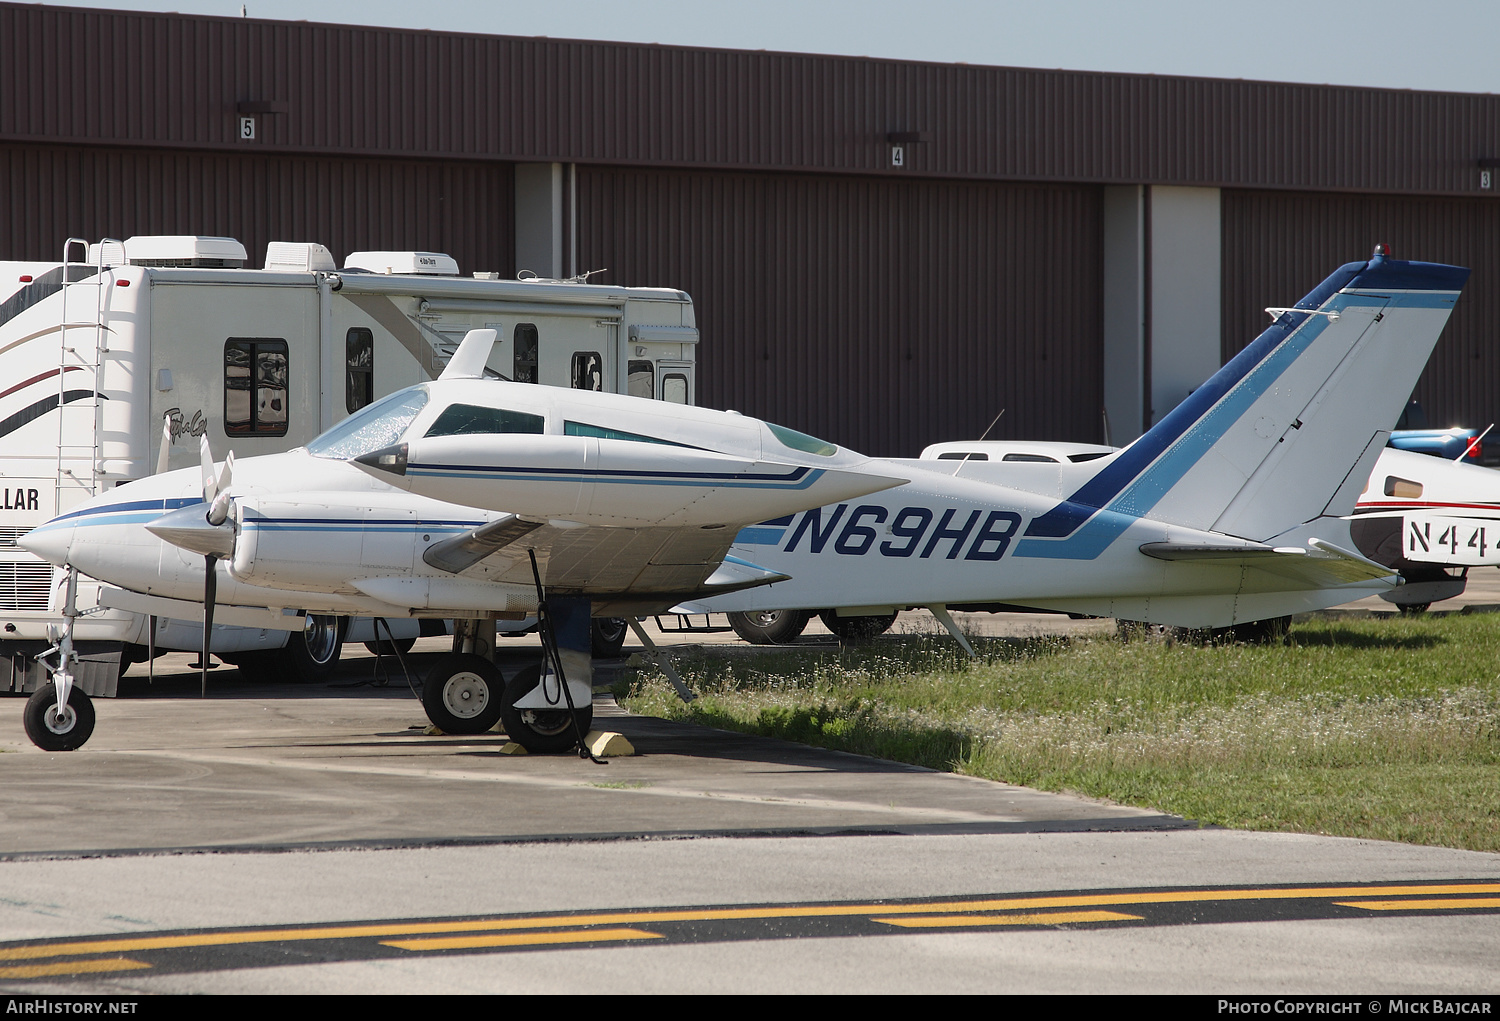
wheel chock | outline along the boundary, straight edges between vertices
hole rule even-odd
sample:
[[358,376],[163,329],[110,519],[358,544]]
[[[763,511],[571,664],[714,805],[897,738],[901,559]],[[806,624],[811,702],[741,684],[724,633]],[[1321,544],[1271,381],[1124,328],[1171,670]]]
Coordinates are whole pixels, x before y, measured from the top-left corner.
[[615,732],[591,731],[586,735],[585,742],[592,754],[600,758],[632,756],[636,754],[633,746],[622,734]]
[[528,750],[523,746],[518,743],[509,740],[500,750],[500,754],[509,755],[525,755],[529,754]]

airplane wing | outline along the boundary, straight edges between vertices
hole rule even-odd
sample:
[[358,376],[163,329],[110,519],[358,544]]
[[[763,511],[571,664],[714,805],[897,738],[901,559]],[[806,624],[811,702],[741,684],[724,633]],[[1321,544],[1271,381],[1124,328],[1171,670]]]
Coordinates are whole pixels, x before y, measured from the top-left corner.
[[727,555],[738,529],[684,529],[673,527],[644,528],[543,524],[509,515],[431,547],[423,554],[427,564],[464,578],[521,585],[532,583],[530,553],[534,551],[548,591],[586,593],[618,610],[625,606],[668,606],[685,598],[702,597],[787,580],[789,576]]
[[1260,544],[1236,545],[1192,544],[1157,542],[1143,544],[1139,550],[1148,556],[1166,561],[1203,563],[1218,566],[1242,567],[1266,572],[1295,583],[1290,587],[1315,589],[1392,577],[1395,573],[1390,568],[1322,540],[1312,539],[1307,547],[1274,547]]

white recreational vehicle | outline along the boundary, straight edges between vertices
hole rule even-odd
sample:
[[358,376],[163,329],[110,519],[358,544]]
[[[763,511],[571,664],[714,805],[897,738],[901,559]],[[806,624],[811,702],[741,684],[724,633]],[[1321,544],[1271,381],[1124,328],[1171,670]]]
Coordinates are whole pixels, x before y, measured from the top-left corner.
[[[34,657],[47,649],[62,606],[59,571],[15,546],[18,536],[99,492],[162,469],[199,464],[199,437],[207,436],[216,456],[272,453],[301,446],[348,414],[395,390],[438,375],[468,329],[493,328],[500,334],[487,370],[517,381],[631,394],[693,404],[697,334],[691,298],[680,290],[587,284],[579,280],[498,280],[491,273],[464,277],[446,254],[411,252],[354,252],[340,268],[321,244],[271,243],[263,269],[245,269],[246,250],[234,239],[178,236],[66,242],[61,263],[0,263],[0,692],[33,691],[47,676]],[[88,695],[113,695],[123,661],[143,659],[147,648],[198,650],[202,641],[201,608],[194,623],[189,605],[140,597],[101,607],[98,586],[85,583],[79,592],[80,685]],[[311,677],[333,666],[343,639],[375,641],[371,623],[310,617],[300,633],[215,625],[211,649],[248,665],[276,664]],[[416,621],[391,621],[396,640],[417,636]]]

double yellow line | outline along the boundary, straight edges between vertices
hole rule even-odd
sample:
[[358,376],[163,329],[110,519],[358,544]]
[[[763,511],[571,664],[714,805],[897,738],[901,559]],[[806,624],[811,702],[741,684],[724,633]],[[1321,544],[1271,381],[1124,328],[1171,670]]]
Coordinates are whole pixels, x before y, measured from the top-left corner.
[[[1441,885],[1394,884],[1377,886],[1248,888],[1212,890],[1169,890],[929,901],[894,905],[876,903],[633,910],[455,921],[321,925],[167,935],[86,939],[0,948],[0,969],[0,978],[27,978],[53,975],[145,969],[152,965],[126,956],[151,951],[274,943],[368,938],[387,946],[413,952],[663,939],[663,934],[641,927],[668,923],[865,916],[878,923],[907,928],[941,928],[1141,921],[1143,916],[1109,909],[1157,904],[1271,900],[1314,899],[1372,911],[1500,908],[1500,881]],[[90,958],[62,962],[56,958]]]

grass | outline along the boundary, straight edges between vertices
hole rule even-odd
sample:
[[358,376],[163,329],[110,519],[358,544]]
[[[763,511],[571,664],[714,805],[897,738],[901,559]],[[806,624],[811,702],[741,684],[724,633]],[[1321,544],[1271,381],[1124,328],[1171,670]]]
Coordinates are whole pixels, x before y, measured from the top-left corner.
[[675,664],[700,697],[684,706],[653,666],[645,666],[617,692],[628,709],[1056,791],[1067,791],[1176,813],[1206,824],[1375,838],[1500,852],[1500,614],[1404,619],[1330,620],[1297,624],[1285,646],[1199,645],[1098,637],[976,640],[979,659],[971,661],[944,635],[889,635],[865,647],[779,650],[705,649]]

